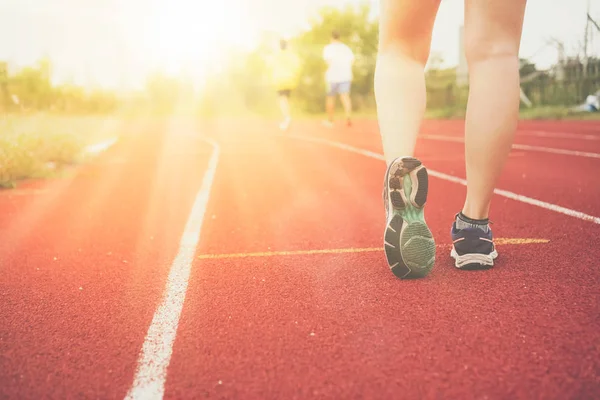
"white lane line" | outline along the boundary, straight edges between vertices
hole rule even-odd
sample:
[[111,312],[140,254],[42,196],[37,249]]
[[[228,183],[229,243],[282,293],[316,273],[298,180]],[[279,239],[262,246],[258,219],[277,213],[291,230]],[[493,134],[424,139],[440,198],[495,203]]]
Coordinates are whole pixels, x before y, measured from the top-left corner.
[[220,152],[220,148],[218,144],[205,138],[213,147],[213,152],[201,185],[186,224],[180,243],[179,249],[170,270],[162,300],[156,311],[144,341],[138,360],[133,383],[125,398],[129,400],[138,399],[162,399],[164,394],[164,387],[180,316],[186,294],[191,267],[198,243],[211,188],[214,178]]
[[529,131],[525,130],[523,131],[518,131],[516,136],[529,136],[549,138],[573,139],[586,140],[596,141],[600,140],[600,135],[563,132],[541,131]]
[[520,144],[514,144],[513,148],[521,150],[525,150],[542,152],[558,154],[577,156],[583,157],[596,158],[600,158],[600,153],[587,152],[571,150],[562,149],[528,145]]
[[[520,150],[533,151],[557,154],[576,156],[594,158],[600,158],[600,153],[596,153],[562,149],[538,146],[527,145],[523,144],[513,144],[512,148]],[[441,135],[436,135],[427,134],[418,136],[423,139],[442,141],[449,142],[453,142],[464,143],[464,139],[461,137],[453,137]]]
[[116,138],[111,138],[99,143],[88,145],[84,150],[85,153],[93,155],[96,155],[106,150],[112,146],[117,142],[117,138],[115,137]]
[[[543,201],[508,191],[495,188],[494,193],[500,196],[525,203],[573,217],[586,221],[592,222],[596,224],[600,224],[600,217],[593,216],[588,214]],[[288,135],[288,137],[323,144],[359,154],[379,160],[384,160],[384,156],[381,154],[358,148],[342,143],[319,138],[314,138],[296,135]],[[465,179],[450,175],[427,168],[429,175],[448,181],[460,184],[466,187],[467,183]]]
[[[593,216],[557,205],[532,198],[512,192],[500,189],[495,189],[493,193],[507,198],[525,203],[543,208],[580,219],[598,224],[600,224],[600,217]],[[427,169],[429,175],[449,181],[461,184],[465,186],[467,185],[467,180],[436,171],[431,170]]]

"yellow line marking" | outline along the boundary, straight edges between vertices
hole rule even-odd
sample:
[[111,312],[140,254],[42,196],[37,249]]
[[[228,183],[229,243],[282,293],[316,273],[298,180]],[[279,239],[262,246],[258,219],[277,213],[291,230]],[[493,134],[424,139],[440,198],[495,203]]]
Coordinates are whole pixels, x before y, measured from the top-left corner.
[[384,248],[343,248],[339,249],[332,249],[310,250],[286,251],[261,252],[249,253],[221,254],[208,254],[197,256],[200,259],[236,258],[255,257],[287,256],[292,255],[302,255],[325,254],[357,253],[366,252],[382,251]]
[[494,239],[494,243],[497,245],[514,245],[535,244],[542,244],[547,243],[550,241],[547,239],[525,238],[500,238],[498,239]]
[[[379,252],[384,250],[383,247],[371,247],[367,248],[348,248],[328,249],[308,250],[286,251],[255,252],[249,253],[214,254],[199,255],[197,259],[225,259],[238,258],[261,257],[286,256],[303,255],[328,254],[358,253],[373,252]],[[546,239],[526,238],[501,238],[493,240],[496,245],[513,245],[536,244],[541,244],[550,242]],[[450,244],[438,244],[437,247],[450,247]]]

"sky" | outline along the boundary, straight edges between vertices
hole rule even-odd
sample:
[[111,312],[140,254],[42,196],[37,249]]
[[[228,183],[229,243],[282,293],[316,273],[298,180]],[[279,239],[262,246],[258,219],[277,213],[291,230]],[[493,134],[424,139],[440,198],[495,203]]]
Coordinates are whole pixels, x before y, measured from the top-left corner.
[[[181,72],[182,64],[198,66],[218,56],[220,50],[230,44],[249,46],[256,42],[262,30],[276,31],[284,35],[291,35],[306,26],[308,19],[323,6],[343,6],[349,3],[370,2],[375,17],[378,11],[378,0],[177,0],[0,0],[0,60],[7,60],[12,69],[34,64],[40,57],[47,56],[53,61],[55,81],[110,88],[139,86],[145,74],[159,67],[175,73]],[[555,48],[543,44],[551,36],[564,42],[567,54],[575,54],[580,47],[583,38],[587,0],[528,0],[521,49],[521,57],[530,57],[543,69],[556,61],[557,53]],[[458,31],[463,22],[463,0],[442,0],[432,39],[432,51],[441,55],[447,67],[458,63]],[[593,0],[591,15],[600,21],[600,2]],[[595,54],[600,54],[600,34],[596,34],[592,49]],[[191,68],[191,73],[201,75],[201,68]]]

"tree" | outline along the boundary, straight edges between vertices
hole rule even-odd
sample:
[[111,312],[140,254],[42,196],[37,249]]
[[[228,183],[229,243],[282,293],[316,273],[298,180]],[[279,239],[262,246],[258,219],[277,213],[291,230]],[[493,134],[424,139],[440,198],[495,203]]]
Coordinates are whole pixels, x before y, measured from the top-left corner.
[[[378,41],[378,22],[370,19],[370,6],[366,3],[357,7],[349,6],[343,9],[323,8],[310,22],[309,28],[290,40],[290,49],[298,54],[302,63],[299,83],[293,94],[293,103],[308,112],[322,112],[324,108],[325,80],[325,72],[326,66],[322,57],[323,48],[330,42],[332,30],[339,31],[342,40],[355,52],[354,75],[352,94],[356,110],[365,103],[365,99],[372,98],[374,73]],[[278,49],[279,35],[273,32],[264,32],[258,45],[250,52],[232,51],[223,63],[223,67],[216,74],[211,74],[203,91],[202,108],[204,114],[218,113],[227,108],[263,114],[277,112],[275,89],[272,84],[269,63],[272,56]]]
[[15,94],[26,108],[33,109],[48,109],[52,103],[53,97],[53,88],[51,82],[52,65],[49,59],[46,58],[39,61],[36,66],[26,67],[13,76],[9,77],[8,82],[9,90],[11,94]]
[[525,77],[534,73],[537,72],[537,68],[536,68],[535,64],[526,59],[521,58],[519,59],[520,65],[520,74],[521,78]]
[[302,72],[303,78],[297,91],[299,96],[303,101],[307,111],[322,111],[324,106],[323,97],[325,90],[325,84],[324,75],[326,68],[322,55],[323,48],[330,42],[331,34],[336,29],[340,34],[340,39],[350,47],[355,55],[355,62],[353,68],[354,79],[352,92],[356,105],[360,106],[363,100],[372,93],[376,58],[378,45],[378,22],[369,19],[370,9],[368,3],[355,7],[350,5],[343,9],[328,7],[322,9],[318,16],[311,21],[310,29],[302,33],[293,40],[293,45],[301,55],[304,61]]

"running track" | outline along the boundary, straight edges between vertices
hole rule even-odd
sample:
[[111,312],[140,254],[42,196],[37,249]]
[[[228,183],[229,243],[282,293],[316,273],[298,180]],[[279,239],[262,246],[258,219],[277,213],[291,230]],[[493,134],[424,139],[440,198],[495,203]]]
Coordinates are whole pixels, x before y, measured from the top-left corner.
[[[183,121],[135,123],[124,127],[123,139],[89,165],[60,179],[25,184],[15,191],[0,191],[0,399],[121,399],[126,398],[209,399],[597,399],[600,392],[600,224],[589,218],[600,216],[600,158],[578,154],[556,154],[539,147],[600,154],[600,124],[596,122],[522,122],[516,142],[536,149],[514,149],[498,189],[544,202],[545,208],[499,194],[495,196],[491,218],[501,257],[492,271],[456,271],[449,257],[449,229],[453,217],[462,205],[465,187],[442,176],[464,177],[461,122],[426,122],[416,153],[438,177],[432,177],[426,216],[438,244],[436,267],[426,279],[400,282],[389,271],[381,251],[384,217],[381,199],[383,164],[375,121],[360,121],[352,128],[324,129],[316,122],[299,122],[284,136],[266,121],[192,123]],[[557,206],[581,213],[566,216]],[[333,147],[340,142],[352,148]]]

